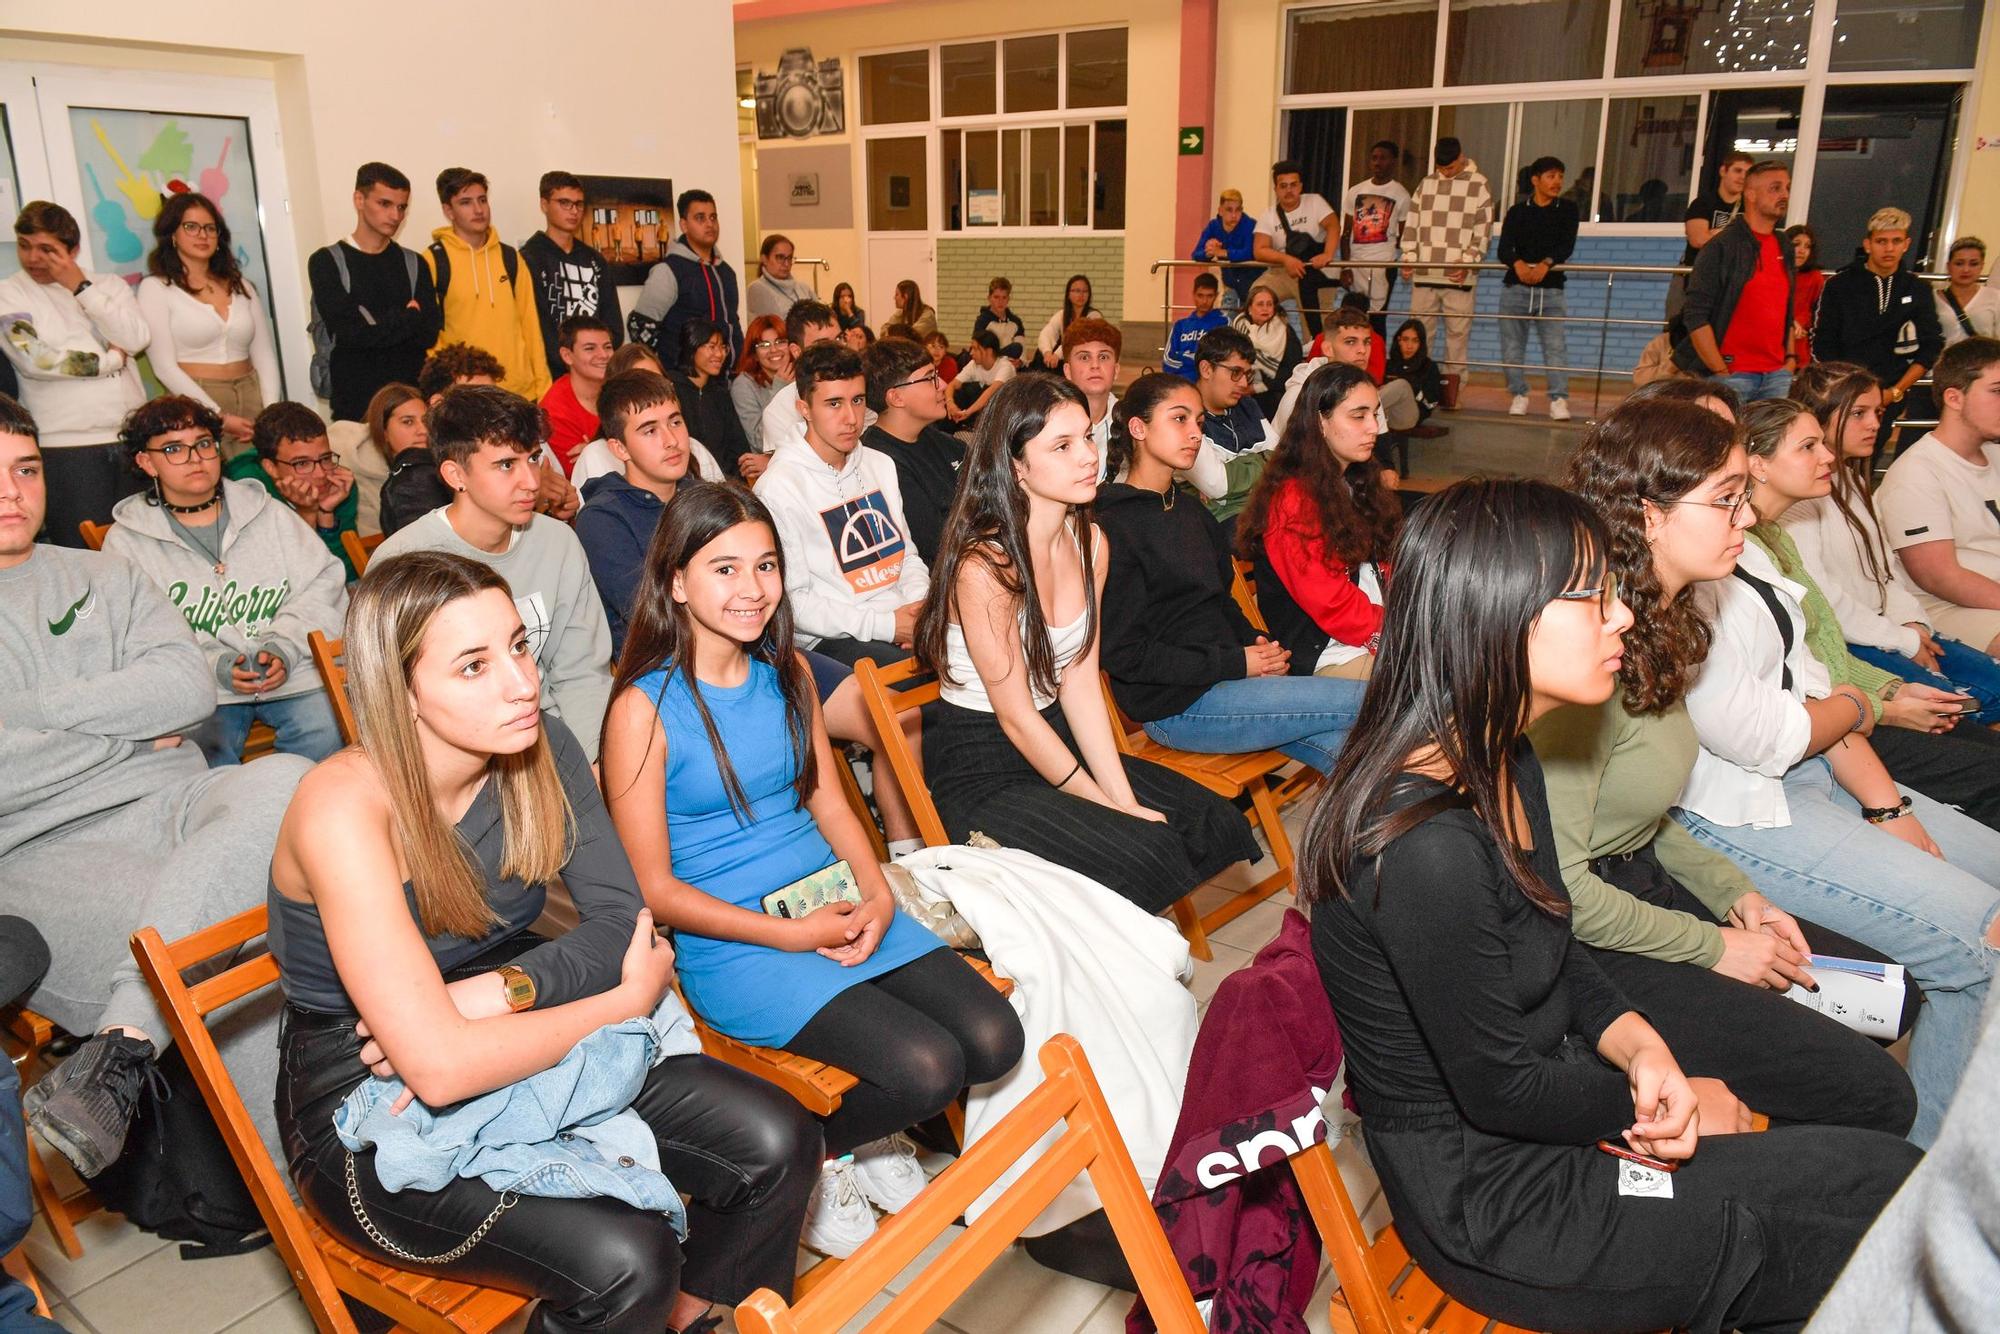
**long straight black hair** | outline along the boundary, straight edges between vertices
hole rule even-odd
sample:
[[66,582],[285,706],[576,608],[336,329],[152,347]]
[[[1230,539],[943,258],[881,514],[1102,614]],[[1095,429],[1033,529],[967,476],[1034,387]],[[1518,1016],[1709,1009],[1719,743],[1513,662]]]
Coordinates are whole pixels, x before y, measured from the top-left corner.
[[[1539,878],[1516,841],[1507,811],[1517,775],[1516,749],[1526,730],[1531,697],[1529,632],[1556,594],[1603,576],[1608,540],[1596,514],[1583,500],[1540,480],[1473,480],[1455,485],[1413,508],[1396,545],[1377,664],[1360,712],[1308,823],[1303,855],[1305,894],[1314,902],[1348,894],[1358,865],[1446,806],[1465,803],[1492,833],[1510,877],[1534,906],[1555,916],[1569,911],[1566,896]],[[1451,794],[1386,811],[1386,803],[1411,761],[1433,746],[1448,769]]]
[[[1089,412],[1084,394],[1068,381],[1055,375],[1019,375],[1001,386],[981,415],[976,435],[962,465],[956,495],[941,532],[931,585],[916,626],[915,655],[924,667],[956,685],[947,668],[947,631],[957,606],[957,577],[968,562],[984,563],[1009,598],[1017,602],[1024,619],[1023,648],[1032,691],[1054,695],[1058,676],[1048,627],[1040,606],[1027,546],[1028,496],[1014,471],[1027,443],[1042,431],[1054,410],[1067,403]],[[1098,615],[1089,506],[1077,506],[1073,518],[1078,527],[1086,610],[1085,634],[1079,653],[1087,653],[1096,636]]]
[[[687,676],[687,686],[712,748],[730,804],[745,825],[751,821],[750,802],[731,763],[724,742],[694,678],[695,633],[689,611],[672,597],[673,576],[688,569],[699,552],[728,529],[745,522],[761,523],[771,531],[778,556],[781,587],[785,557],[769,510],[746,489],[732,483],[708,483],[683,481],[657,525],[644,561],[623,646],[613,674],[613,697],[655,670],[665,673],[653,698],[656,710],[676,673]],[[789,601],[782,598],[759,640],[749,647],[750,656],[775,668],[785,702],[786,729],[794,756],[794,790],[803,805],[818,783],[811,725],[816,693],[811,676],[794,646],[794,625]]]

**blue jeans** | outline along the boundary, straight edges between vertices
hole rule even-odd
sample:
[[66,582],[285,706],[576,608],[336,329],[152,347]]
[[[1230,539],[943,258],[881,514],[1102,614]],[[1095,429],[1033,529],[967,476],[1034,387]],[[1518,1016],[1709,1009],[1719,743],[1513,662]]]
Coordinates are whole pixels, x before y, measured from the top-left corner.
[[1745,404],[1762,400],[1781,398],[1787,395],[1791,386],[1792,372],[1781,368],[1773,371],[1732,373],[1712,377],[1734,389]]
[[[1561,317],[1566,315],[1565,292],[1560,288],[1513,285],[1503,287],[1498,307],[1502,317],[1499,328],[1500,360],[1508,365],[1505,374],[1508,391],[1522,397],[1530,390],[1526,371],[1518,368],[1524,361],[1530,329],[1538,336],[1543,362],[1552,368],[1566,364],[1566,326],[1560,318],[1536,319],[1506,317],[1538,316]],[[1551,368],[1547,373],[1547,396],[1552,400],[1568,397],[1568,372]]]
[[1162,744],[1189,751],[1228,754],[1274,749],[1327,775],[1340,749],[1355,721],[1368,683],[1342,677],[1250,677],[1217,683],[1180,714],[1143,724],[1148,735]]
[[276,732],[275,751],[299,755],[316,762],[334,753],[342,744],[329,700],[323,689],[284,698],[223,705],[206,721],[188,732],[187,740],[199,747],[210,767],[238,764],[252,723],[262,721]]
[[1942,672],[1932,672],[1899,653],[1858,644],[1848,646],[1855,657],[1898,676],[1943,690],[1971,694],[1977,703],[1979,712],[1963,715],[1961,725],[2000,723],[2000,663],[1983,652],[1955,640],[1934,636],[1939,647],[1939,660]]
[[1826,760],[1816,756],[1795,766],[1783,780],[1792,823],[1782,828],[1722,827],[1682,810],[1676,814],[1696,838],[1731,857],[1770,901],[1798,916],[1856,939],[1902,963],[1923,989],[1926,1001],[1911,1038],[1908,1068],[1920,1104],[1910,1140],[1925,1148],[1933,1141],[1975,1044],[1989,980],[1999,953],[1985,939],[2000,902],[2000,835],[1952,809],[1905,788],[1917,816],[1947,859],[1940,861],[1859,818],[1859,803],[1835,782]]

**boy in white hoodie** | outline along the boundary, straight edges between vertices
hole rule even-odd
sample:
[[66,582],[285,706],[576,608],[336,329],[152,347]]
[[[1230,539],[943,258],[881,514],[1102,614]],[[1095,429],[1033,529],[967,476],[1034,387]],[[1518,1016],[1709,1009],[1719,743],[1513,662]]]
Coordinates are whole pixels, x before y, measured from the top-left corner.
[[172,396],[151,400],[129,415],[121,432],[122,444],[152,487],[117,504],[103,550],[138,565],[185,618],[209,666],[217,691],[217,710],[206,722],[186,732],[212,767],[238,763],[251,724],[262,720],[276,732],[276,750],[319,761],[341,747],[334,714],[309,652],[307,635],[314,630],[338,638],[347,608],[344,567],[290,507],[274,499],[256,482],[223,479],[217,450],[222,421],[211,408],[187,397]]
[[803,441],[781,441],[756,490],[777,521],[786,566],[785,583],[801,644],[849,665],[869,657],[884,665],[909,656],[917,614],[929,587],[929,572],[910,539],[896,469],[889,457],[860,443],[866,409],[866,379],[860,356],[843,345],[824,341],[803,349],[795,366],[794,383],[805,428]]
[[121,418],[147,396],[134,359],[150,341],[150,330],[128,285],[116,275],[85,273],[76,262],[81,233],[73,216],[58,204],[36,200],[24,206],[14,223],[21,272],[0,280],[0,346],[19,378],[23,404],[38,420],[48,485],[47,542],[81,548],[80,521],[105,522],[119,496],[132,490],[115,443]]

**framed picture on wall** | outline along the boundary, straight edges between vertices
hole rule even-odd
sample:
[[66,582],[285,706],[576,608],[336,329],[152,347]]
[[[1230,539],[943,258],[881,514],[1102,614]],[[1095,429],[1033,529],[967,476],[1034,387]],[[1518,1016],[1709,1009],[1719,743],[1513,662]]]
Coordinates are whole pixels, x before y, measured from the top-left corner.
[[579,175],[587,199],[581,238],[606,256],[612,283],[629,286],[643,283],[648,269],[663,259],[674,238],[674,191],[671,179],[591,175]]

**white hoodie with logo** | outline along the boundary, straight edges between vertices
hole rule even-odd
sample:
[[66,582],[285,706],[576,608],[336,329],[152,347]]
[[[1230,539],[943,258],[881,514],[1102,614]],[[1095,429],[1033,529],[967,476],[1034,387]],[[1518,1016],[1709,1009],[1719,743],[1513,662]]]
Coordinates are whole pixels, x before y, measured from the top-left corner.
[[909,538],[896,469],[887,455],[859,444],[838,469],[828,466],[803,439],[780,442],[755,491],[777,522],[786,567],[785,584],[799,638],[809,648],[826,639],[894,641],[896,609],[924,598],[930,587],[930,573]]
[[308,634],[315,629],[333,638],[341,634],[348,603],[343,565],[298,514],[253,481],[223,479],[227,523],[222,540],[220,573],[208,555],[189,546],[174,529],[165,510],[149,501],[149,493],[129,496],[116,506],[103,549],[137,565],[186,619],[216,681],[218,705],[250,702],[230,686],[231,669],[239,655],[252,664],[260,651],[284,660],[287,679],[264,698],[289,698],[322,688],[308,648]]

